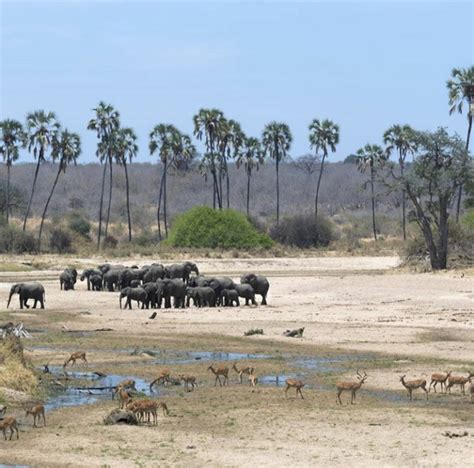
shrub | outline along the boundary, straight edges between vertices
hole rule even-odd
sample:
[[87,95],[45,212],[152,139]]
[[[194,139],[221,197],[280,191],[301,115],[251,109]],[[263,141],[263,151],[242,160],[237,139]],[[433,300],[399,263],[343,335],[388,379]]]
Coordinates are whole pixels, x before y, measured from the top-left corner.
[[260,247],[267,248],[272,246],[272,241],[267,234],[259,232],[249,221],[244,214],[234,210],[214,210],[210,207],[198,206],[177,217],[170,232],[169,239],[165,242],[172,246],[177,247],[240,249]]
[[156,245],[159,243],[159,239],[158,234],[147,230],[144,230],[137,236],[133,239],[133,243],[139,246],[143,247],[147,247],[152,245]]
[[81,215],[74,212],[70,217],[68,225],[71,230],[87,238],[91,229],[91,223]]
[[330,221],[326,218],[322,216],[318,216],[317,223],[313,215],[298,215],[291,217],[285,217],[279,224],[275,224],[271,229],[270,234],[273,239],[283,244],[303,248],[326,246],[335,238],[333,227]]
[[118,243],[118,242],[117,238],[112,235],[108,235],[104,238],[103,245],[105,248],[114,249],[117,247]]
[[72,244],[72,238],[69,232],[64,229],[60,228],[56,228],[52,230],[49,243],[50,243],[51,250],[56,251],[60,253],[70,253],[73,251]]
[[0,253],[32,253],[36,251],[37,247],[37,242],[33,235],[13,225],[9,225],[0,227]]

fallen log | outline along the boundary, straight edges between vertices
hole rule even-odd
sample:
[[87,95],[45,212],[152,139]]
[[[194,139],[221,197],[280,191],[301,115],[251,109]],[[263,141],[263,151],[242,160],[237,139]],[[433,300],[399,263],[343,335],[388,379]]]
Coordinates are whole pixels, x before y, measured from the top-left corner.
[[21,322],[15,325],[12,321],[0,326],[0,335],[3,340],[7,336],[12,335],[20,338],[24,338],[31,339],[32,335],[24,328],[24,324]]
[[284,336],[289,337],[293,337],[302,338],[305,327],[301,327],[303,328],[300,328],[292,330],[286,330],[283,334]]

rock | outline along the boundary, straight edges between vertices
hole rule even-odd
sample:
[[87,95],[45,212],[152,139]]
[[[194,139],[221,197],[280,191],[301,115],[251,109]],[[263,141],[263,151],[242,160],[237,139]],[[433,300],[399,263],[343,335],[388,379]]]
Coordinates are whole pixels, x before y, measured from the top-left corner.
[[138,425],[138,422],[136,417],[133,413],[126,411],[118,409],[113,409],[104,419],[104,424],[107,425],[121,424]]

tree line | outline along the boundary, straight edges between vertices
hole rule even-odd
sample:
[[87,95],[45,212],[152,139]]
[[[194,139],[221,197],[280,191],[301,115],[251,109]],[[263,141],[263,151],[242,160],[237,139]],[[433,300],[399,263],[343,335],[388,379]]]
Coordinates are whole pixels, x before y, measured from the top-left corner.
[[[433,133],[418,132],[407,125],[393,125],[383,134],[384,147],[370,143],[356,151],[353,157],[361,172],[369,174],[366,185],[371,190],[373,237],[377,241],[375,180],[382,182],[390,191],[398,190],[402,193],[401,213],[403,237],[406,240],[406,203],[409,199],[414,207],[415,218],[425,236],[427,223],[435,226],[437,231],[444,225],[445,214],[433,217],[435,199],[441,189],[441,183],[430,182],[428,188],[422,189],[420,179],[431,178],[448,169],[444,177],[451,177],[451,182],[443,185],[444,194],[435,201],[450,208],[456,195],[455,218],[459,219],[464,184],[468,179],[470,167],[469,148],[474,97],[474,66],[466,69],[453,69],[451,79],[447,82],[450,112],[463,112],[463,103],[467,101],[468,133],[461,152],[459,138],[449,136],[443,129]],[[223,112],[217,109],[201,109],[193,118],[195,139],[204,142],[205,152],[199,160],[199,171],[206,179],[211,177],[213,207],[217,209],[230,208],[230,195],[231,185],[229,167],[231,161],[244,170],[247,177],[246,204],[247,216],[250,212],[251,181],[255,171],[269,159],[275,161],[276,179],[276,223],[280,221],[280,195],[279,172],[281,162],[288,158],[292,140],[290,128],[286,123],[273,121],[265,126],[260,139],[246,136],[237,121],[226,118]],[[7,168],[6,223],[10,220],[10,170],[22,147],[26,147],[36,162],[34,177],[28,204],[23,222],[23,230],[26,229],[40,167],[49,155],[53,162],[58,162],[58,171],[42,213],[38,242],[40,248],[44,221],[59,178],[70,164],[76,164],[81,152],[81,144],[79,135],[61,127],[54,113],[41,110],[27,115],[25,126],[15,120],[7,119],[0,122],[0,150]],[[113,193],[113,164],[123,168],[125,174],[128,230],[128,239],[132,241],[132,219],[130,211],[128,170],[127,166],[138,153],[137,138],[132,128],[122,127],[119,112],[110,104],[101,102],[93,109],[94,115],[87,124],[88,129],[95,132],[98,140],[96,154],[103,167],[98,219],[99,224],[97,245],[100,249],[102,236],[107,237]],[[161,123],[155,126],[149,134],[149,150],[151,156],[158,155],[163,167],[160,183],[157,210],[157,224],[160,238],[168,236],[167,177],[169,170],[186,171],[198,155],[190,136],[183,134],[173,125]],[[340,139],[340,126],[328,119],[314,119],[309,126],[309,145],[314,154],[297,159],[296,165],[307,171],[319,168],[314,199],[314,216],[317,223],[320,188],[326,159],[335,151]],[[109,176],[108,203],[104,217],[104,196],[107,172]],[[439,164],[428,168],[425,164],[437,158]],[[395,153],[398,163],[394,166],[389,159]],[[440,152],[440,144],[449,155]],[[409,154],[413,159],[407,163]]]

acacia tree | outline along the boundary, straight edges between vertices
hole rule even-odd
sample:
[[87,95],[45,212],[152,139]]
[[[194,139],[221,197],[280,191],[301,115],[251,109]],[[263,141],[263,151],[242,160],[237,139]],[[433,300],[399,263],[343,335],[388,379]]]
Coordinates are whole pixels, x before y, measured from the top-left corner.
[[[468,128],[465,146],[466,154],[466,159],[468,158],[469,146],[473,120],[473,114],[472,107],[474,103],[474,66],[464,69],[456,68],[452,69],[451,76],[453,78],[447,81],[447,86],[449,94],[450,115],[456,111],[462,114],[464,100],[466,100],[468,108],[467,112]],[[456,222],[458,222],[460,213],[463,188],[463,184],[461,184],[458,189],[458,193],[456,209]]]
[[309,127],[310,134],[309,135],[310,146],[314,149],[316,154],[322,151],[321,165],[316,189],[315,202],[315,220],[317,223],[318,205],[318,200],[321,181],[324,168],[324,164],[325,160],[328,155],[328,150],[334,153],[336,150],[336,146],[339,142],[339,126],[331,121],[326,119],[321,121],[317,119],[314,119]]
[[[404,177],[405,167],[405,162],[406,158],[409,153],[413,154],[416,150],[416,143],[414,139],[414,130],[408,125],[392,125],[384,134],[384,142],[387,146],[386,147],[387,157],[396,149],[398,152],[398,159],[401,176]],[[406,240],[406,194],[404,189],[402,187],[402,223],[403,239]]]
[[250,185],[252,174],[254,170],[259,170],[259,166],[264,163],[265,155],[261,144],[258,139],[252,137],[248,138],[244,137],[242,145],[240,146],[236,161],[237,168],[244,167],[247,177],[247,191],[246,206],[247,218],[250,214]]
[[435,132],[415,132],[417,147],[413,162],[402,177],[391,166],[388,178],[383,181],[391,190],[403,187],[414,207],[413,215],[423,234],[431,265],[434,270],[446,269],[448,256],[448,234],[449,206],[455,198],[460,185],[468,183],[473,180],[472,161],[468,156],[463,141],[456,135],[451,137],[445,129],[440,128]]
[[110,138],[113,131],[119,128],[120,123],[119,118],[119,112],[115,110],[113,106],[102,101],[93,109],[96,115],[95,118],[91,119],[87,125],[87,129],[95,131],[99,140],[96,155],[99,159],[100,163],[104,165],[102,177],[101,194],[100,200],[99,215],[98,242],[98,249],[100,248],[102,231],[102,220],[103,204],[105,181],[107,166],[110,163],[110,177],[109,200],[109,207],[105,231],[105,235],[107,235],[112,193],[112,161],[113,155],[110,143]]
[[369,171],[369,182],[371,190],[372,218],[374,240],[377,241],[375,210],[376,201],[374,183],[375,185],[375,176],[376,174],[384,164],[387,159],[386,154],[380,146],[367,144],[356,152],[359,171],[363,173]]
[[277,225],[279,222],[280,202],[279,179],[279,163],[286,158],[292,142],[292,136],[289,128],[286,123],[273,121],[265,126],[262,136],[262,141],[266,155],[267,155],[276,162],[276,196],[277,198],[276,211]]
[[23,224],[23,231],[25,231],[27,222],[29,215],[36,185],[39,172],[40,166],[46,159],[46,153],[50,147],[53,139],[60,127],[53,112],[45,113],[43,109],[27,115],[26,128],[27,126],[27,143],[28,151],[33,153],[33,157],[37,162],[30,196]]
[[216,209],[216,198],[217,200],[217,206],[222,210],[222,200],[219,187],[217,171],[218,147],[218,138],[220,126],[222,125],[223,113],[217,109],[200,109],[198,113],[193,117],[194,127],[194,134],[198,140],[202,140],[204,138],[206,148],[206,152],[203,158],[204,164],[208,167],[213,179],[213,208]]
[[6,203],[6,223],[9,224],[10,202],[10,173],[13,162],[17,160],[19,156],[19,149],[24,146],[26,136],[21,123],[12,119],[6,119],[0,122],[0,153],[2,156],[7,169]]
[[132,225],[130,207],[130,200],[129,181],[127,165],[127,160],[131,163],[133,158],[135,158],[138,152],[137,138],[135,133],[132,128],[119,128],[112,133],[111,141],[112,151],[115,156],[117,164],[124,167],[126,186],[126,198],[129,242],[132,242]]
[[65,173],[67,166],[72,163],[77,164],[77,159],[81,153],[81,142],[78,134],[70,132],[66,129],[64,131],[55,133],[52,142],[52,151],[51,156],[54,164],[55,160],[59,160],[58,170],[50,193],[46,202],[43,212],[39,231],[38,242],[38,250],[40,253],[41,247],[41,241],[44,221],[47,213],[48,208],[54,192],[61,173]]

